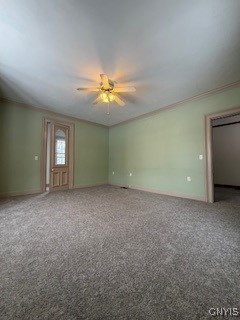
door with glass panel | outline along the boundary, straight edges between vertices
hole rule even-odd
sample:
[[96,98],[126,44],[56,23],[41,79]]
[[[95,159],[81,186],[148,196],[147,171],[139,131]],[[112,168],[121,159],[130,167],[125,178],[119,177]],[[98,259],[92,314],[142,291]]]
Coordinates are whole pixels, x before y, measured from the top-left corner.
[[51,162],[50,185],[50,191],[58,190],[63,189],[69,189],[69,135],[70,127],[68,126],[52,122],[51,123]]

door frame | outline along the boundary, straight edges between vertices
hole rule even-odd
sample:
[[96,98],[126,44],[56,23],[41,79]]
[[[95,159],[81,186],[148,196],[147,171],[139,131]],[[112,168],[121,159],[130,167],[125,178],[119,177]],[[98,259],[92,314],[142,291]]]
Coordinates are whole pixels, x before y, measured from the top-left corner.
[[74,165],[73,160],[74,162],[74,135],[75,127],[74,123],[71,123],[63,121],[58,119],[52,118],[47,118],[43,117],[42,126],[42,140],[41,161],[41,190],[43,194],[46,190],[46,166],[47,144],[47,127],[48,123],[54,122],[60,125],[61,125],[69,126],[69,159],[68,157],[69,165],[69,189],[73,189]]
[[207,115],[205,115],[205,152],[206,156],[205,163],[205,181],[206,197],[206,201],[210,203],[214,203],[214,191],[213,170],[213,164],[212,139],[212,120],[226,117],[236,115],[240,113],[240,106],[234,108],[221,111],[216,113],[212,113]]

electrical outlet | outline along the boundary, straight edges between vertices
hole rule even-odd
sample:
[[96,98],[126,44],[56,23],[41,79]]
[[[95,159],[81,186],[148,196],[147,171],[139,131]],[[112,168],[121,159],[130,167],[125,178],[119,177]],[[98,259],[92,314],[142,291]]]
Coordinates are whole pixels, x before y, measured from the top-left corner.
[[187,178],[188,183],[189,182],[191,182],[191,177],[189,175]]
[[113,170],[112,174],[114,175],[115,173]]
[[203,155],[199,155],[199,160],[203,160]]
[[129,176],[132,176],[132,173],[130,173]]
[[35,161],[38,161],[38,156],[36,154],[34,157]]

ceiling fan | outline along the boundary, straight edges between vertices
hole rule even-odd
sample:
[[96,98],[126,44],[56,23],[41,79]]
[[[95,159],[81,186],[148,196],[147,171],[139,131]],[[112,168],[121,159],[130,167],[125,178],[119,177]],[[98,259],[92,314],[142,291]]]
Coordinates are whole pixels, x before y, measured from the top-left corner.
[[109,79],[107,75],[105,74],[100,74],[101,80],[100,86],[98,87],[79,88],[76,90],[94,92],[98,92],[99,94],[97,98],[92,102],[94,105],[100,102],[109,103],[113,101],[115,101],[118,105],[123,106],[125,105],[125,102],[121,99],[117,93],[130,92],[134,92],[137,90],[133,87],[115,87],[115,85],[113,81]]

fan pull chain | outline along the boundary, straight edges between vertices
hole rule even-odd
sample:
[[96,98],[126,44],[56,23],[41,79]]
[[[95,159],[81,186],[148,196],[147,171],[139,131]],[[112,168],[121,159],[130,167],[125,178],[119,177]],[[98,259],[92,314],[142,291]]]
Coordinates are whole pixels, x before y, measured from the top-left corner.
[[110,106],[109,101],[107,105],[107,110],[106,114],[109,115],[110,115]]

